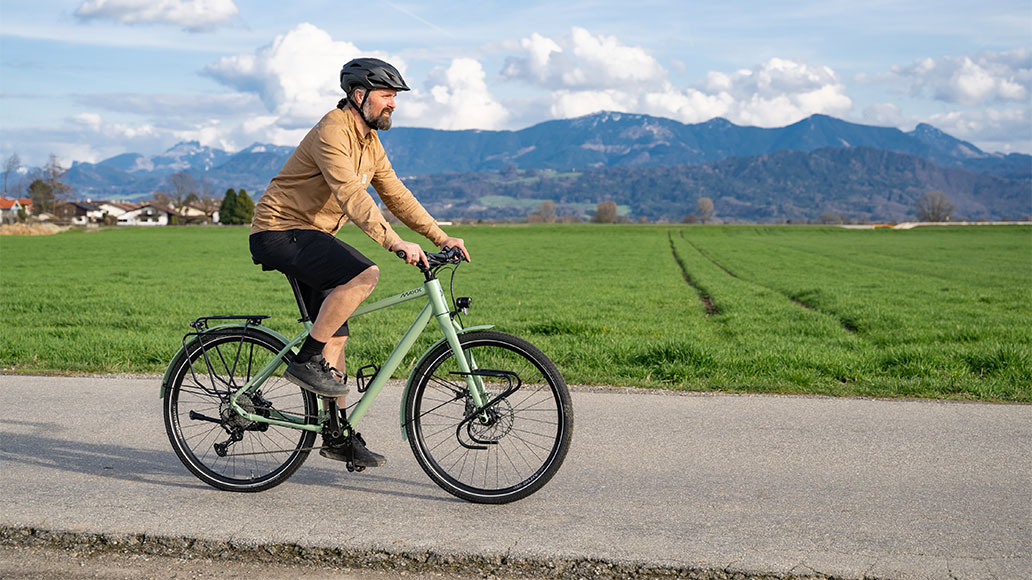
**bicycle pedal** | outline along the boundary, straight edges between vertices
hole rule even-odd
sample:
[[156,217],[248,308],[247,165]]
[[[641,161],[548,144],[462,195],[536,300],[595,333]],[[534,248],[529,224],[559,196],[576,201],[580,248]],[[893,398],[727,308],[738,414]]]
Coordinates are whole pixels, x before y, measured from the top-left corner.
[[376,377],[380,370],[379,366],[375,364],[370,364],[358,369],[355,376],[358,392],[364,393],[367,389],[372,380]]

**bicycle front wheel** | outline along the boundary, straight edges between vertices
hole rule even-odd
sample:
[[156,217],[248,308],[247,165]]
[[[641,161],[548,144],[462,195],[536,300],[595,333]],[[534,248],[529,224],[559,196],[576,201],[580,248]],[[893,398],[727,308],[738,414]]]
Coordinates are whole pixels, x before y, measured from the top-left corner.
[[[229,397],[276,356],[285,345],[276,338],[250,328],[239,327],[206,333],[190,345],[174,364],[164,403],[164,417],[167,434],[174,451],[186,467],[205,483],[222,490],[245,492],[263,491],[281,483],[294,473],[306,459],[315,436],[314,432],[249,420],[234,411],[229,403]],[[317,424],[317,406],[315,396],[275,374],[257,388],[240,396],[236,402],[249,413],[300,424]]]
[[417,461],[432,480],[449,493],[471,502],[500,504],[519,500],[537,491],[555,475],[567,454],[572,436],[573,414],[568,388],[554,363],[537,348],[521,338],[495,331],[482,331],[461,335],[460,342],[472,369],[477,369],[487,391],[485,403],[502,396],[498,401],[479,412],[468,392],[465,376],[461,374],[451,349],[445,342],[428,355],[414,374],[406,402],[406,433]]

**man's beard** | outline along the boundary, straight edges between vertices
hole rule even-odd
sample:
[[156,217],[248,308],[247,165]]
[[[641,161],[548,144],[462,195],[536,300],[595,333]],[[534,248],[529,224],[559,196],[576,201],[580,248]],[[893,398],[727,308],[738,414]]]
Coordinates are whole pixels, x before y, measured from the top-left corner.
[[391,128],[392,124],[392,118],[387,112],[387,108],[386,107],[382,110],[380,115],[375,117],[371,114],[369,102],[367,101],[362,104],[361,113],[363,118],[370,127],[377,130],[385,131]]

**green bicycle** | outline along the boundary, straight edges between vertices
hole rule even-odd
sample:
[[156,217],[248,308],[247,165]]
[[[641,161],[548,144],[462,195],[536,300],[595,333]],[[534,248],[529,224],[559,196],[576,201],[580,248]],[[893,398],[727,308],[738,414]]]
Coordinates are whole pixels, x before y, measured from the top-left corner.
[[[523,339],[482,326],[462,328],[459,314],[469,310],[469,297],[455,298],[451,309],[437,275],[442,268],[452,268],[452,287],[462,253],[446,248],[441,253],[427,254],[430,268],[420,267],[425,279],[423,286],[358,307],[352,318],[425,297],[426,304],[382,366],[368,365],[355,374],[361,398],[347,410],[339,409],[334,399],[319,397],[284,379],[281,374],[312,326],[296,281],[288,276],[305,328],[291,340],[262,324],[267,315],[206,316],[196,319],[164,374],[161,391],[165,426],[171,445],[185,466],[203,482],[223,490],[249,492],[263,491],[286,481],[306,460],[317,434],[325,434],[336,440],[353,436],[360,420],[433,318],[444,335],[418,359],[405,384],[400,414],[402,437],[407,439],[418,463],[438,486],[457,497],[476,503],[507,503],[527,497],[545,485],[559,469],[571,444],[573,411],[568,388],[556,365],[539,349]],[[349,462],[348,470],[362,470]]]

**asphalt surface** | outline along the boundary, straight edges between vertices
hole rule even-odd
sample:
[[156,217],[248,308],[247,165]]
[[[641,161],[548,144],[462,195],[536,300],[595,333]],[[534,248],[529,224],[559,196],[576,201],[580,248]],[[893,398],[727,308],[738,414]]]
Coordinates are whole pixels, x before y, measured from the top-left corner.
[[525,500],[502,506],[473,505],[456,499],[436,487],[418,467],[397,426],[400,387],[388,385],[360,427],[371,448],[388,456],[388,466],[355,474],[316,454],[284,485],[255,495],[221,492],[198,482],[174,456],[163,429],[157,377],[56,378],[4,375],[0,379],[0,525],[4,543],[18,545],[35,537],[103,539],[123,546],[185,537],[184,550],[223,546],[274,554],[276,545],[341,558],[390,560],[392,555],[446,563],[469,561],[495,565],[496,575],[515,564],[555,576],[582,575],[589,563],[594,576],[617,576],[638,569],[704,577],[727,575],[918,579],[1032,578],[1032,406],[765,396],[691,395],[574,389],[574,444],[560,472],[545,488]]

